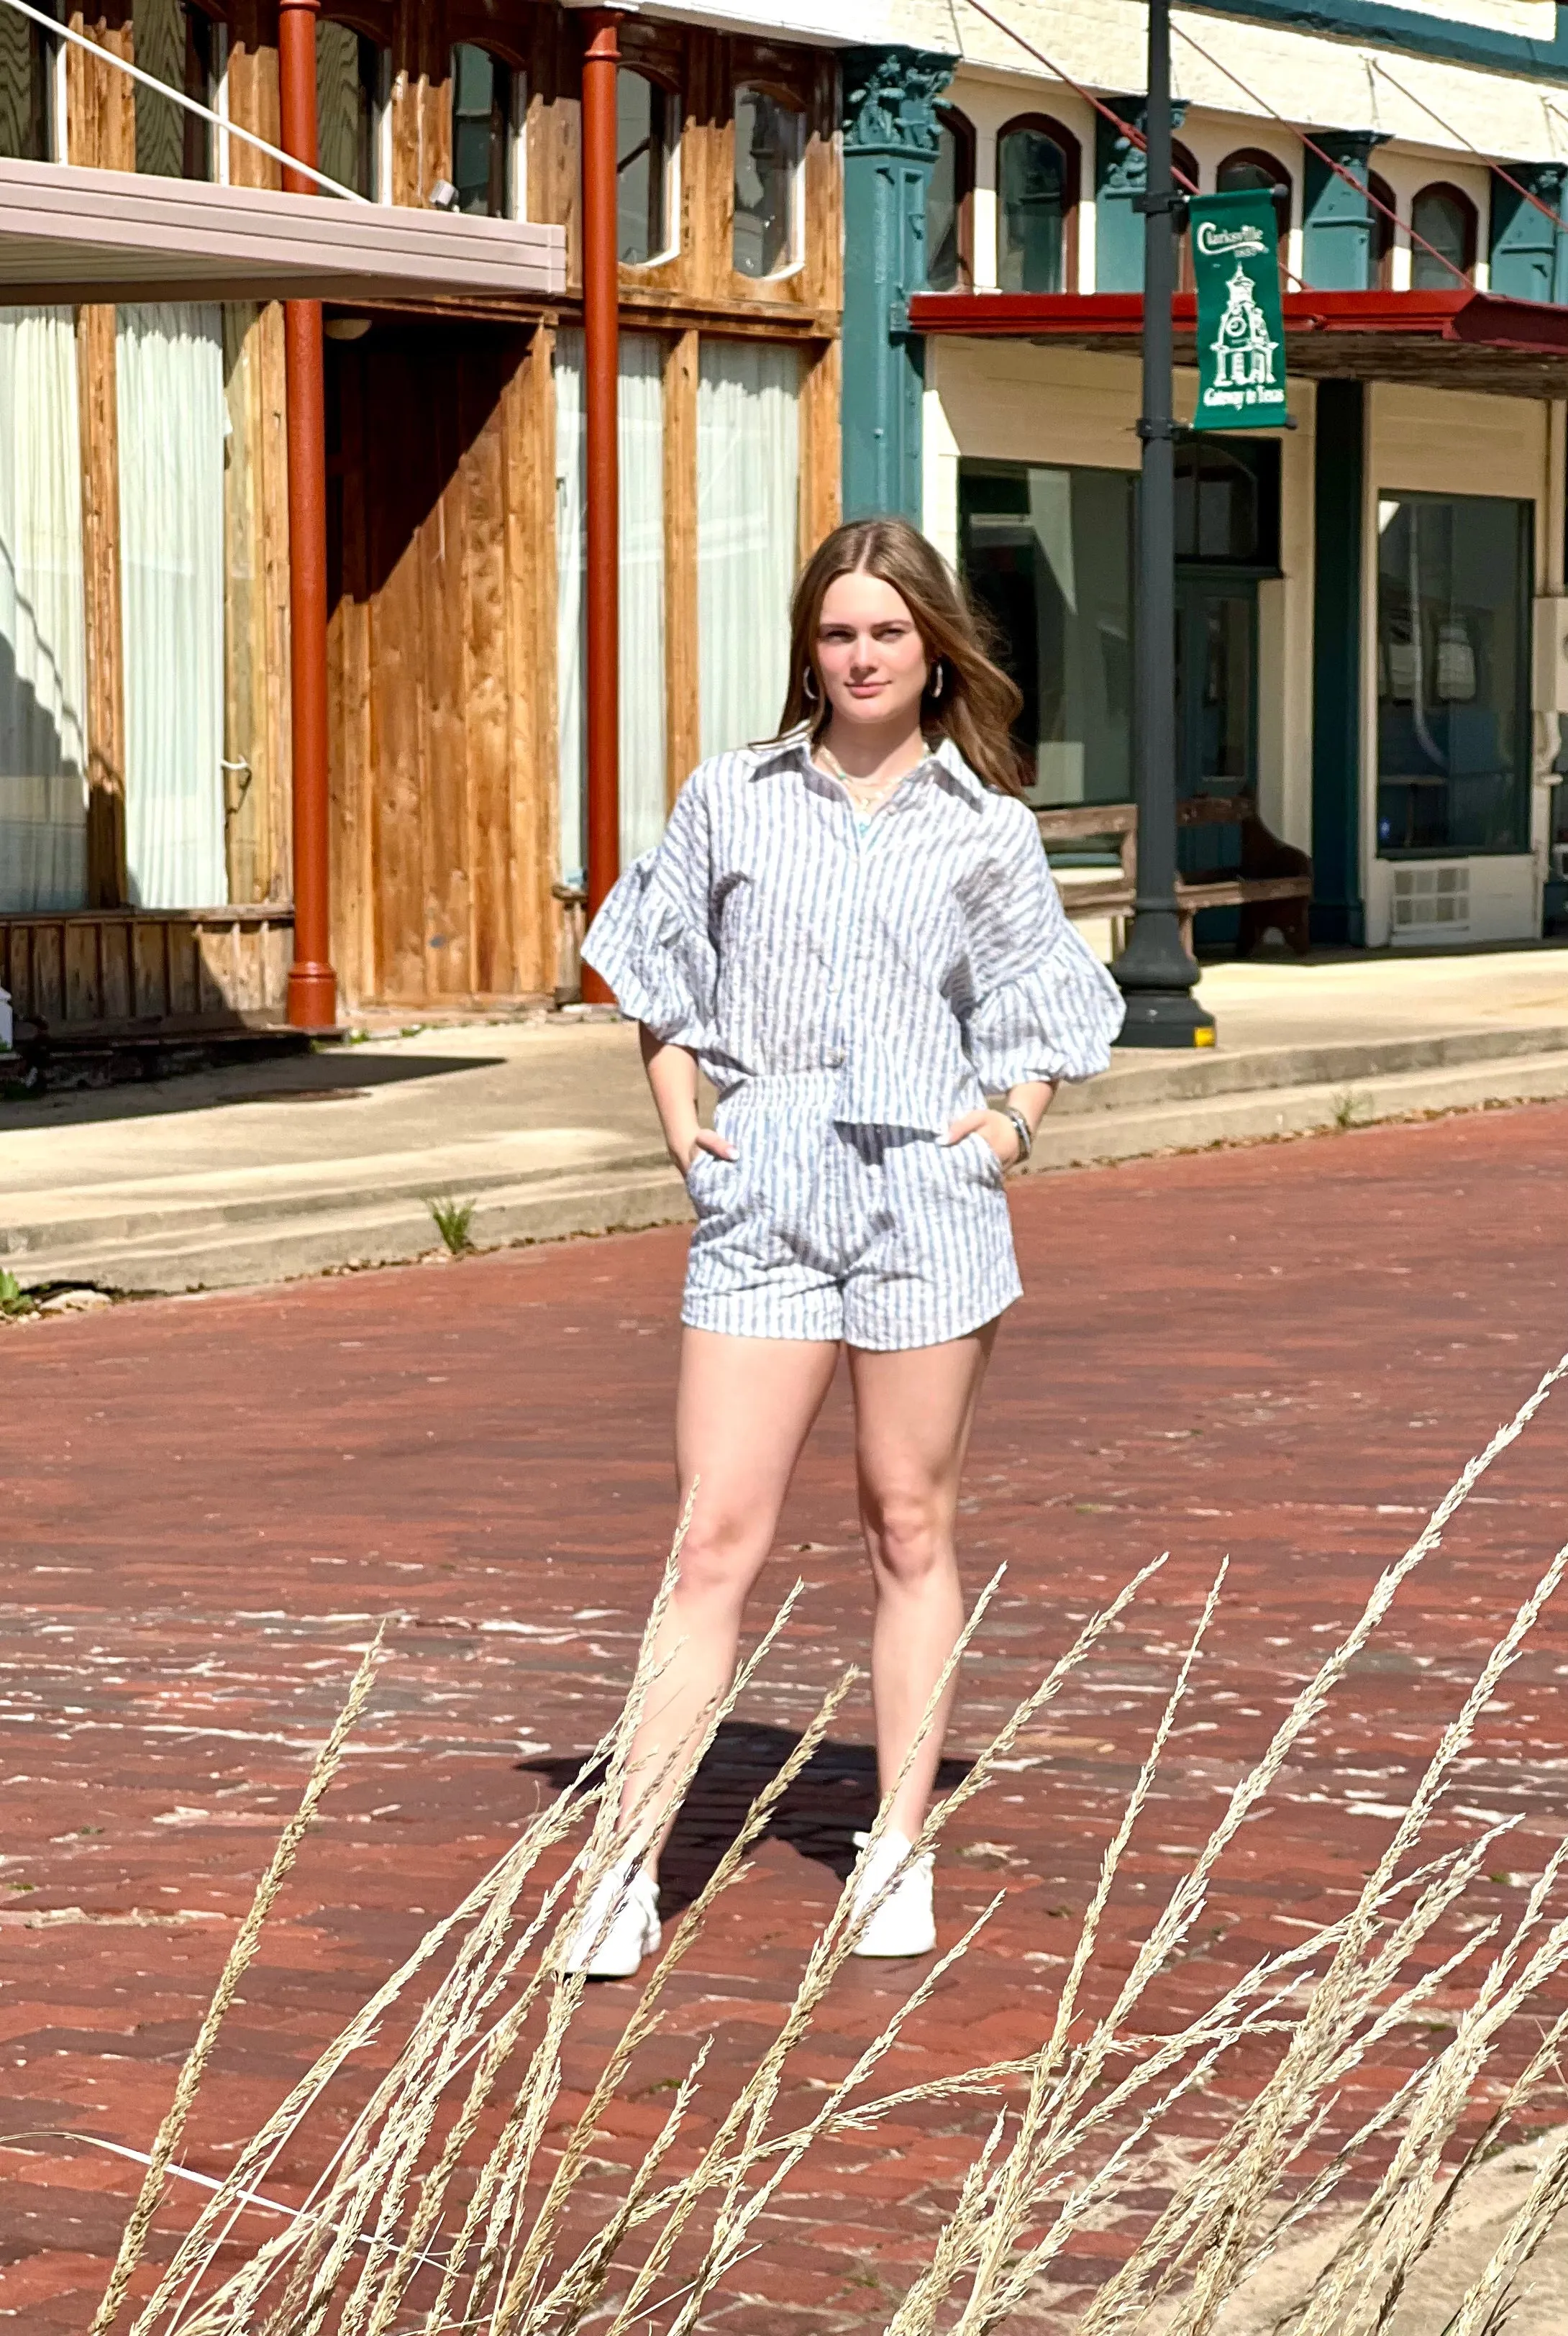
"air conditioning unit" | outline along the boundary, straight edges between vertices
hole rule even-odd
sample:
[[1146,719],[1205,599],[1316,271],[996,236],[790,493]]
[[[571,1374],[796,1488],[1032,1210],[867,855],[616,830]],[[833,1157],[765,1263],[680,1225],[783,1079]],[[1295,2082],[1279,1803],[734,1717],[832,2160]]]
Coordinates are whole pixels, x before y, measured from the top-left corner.
[[1568,715],[1568,596],[1556,595],[1536,599],[1534,604],[1534,649],[1533,710],[1539,713]]
[[1397,865],[1393,872],[1392,922],[1395,937],[1461,932],[1469,926],[1469,866],[1425,863]]

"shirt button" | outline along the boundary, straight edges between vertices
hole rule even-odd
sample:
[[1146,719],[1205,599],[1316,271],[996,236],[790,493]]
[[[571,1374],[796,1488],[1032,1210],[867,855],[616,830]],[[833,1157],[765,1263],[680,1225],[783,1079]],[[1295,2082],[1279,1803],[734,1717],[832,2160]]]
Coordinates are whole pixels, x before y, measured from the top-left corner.
[[845,1051],[841,1048],[828,1050],[826,1059],[827,1066],[835,1069],[842,1067],[846,1060]]

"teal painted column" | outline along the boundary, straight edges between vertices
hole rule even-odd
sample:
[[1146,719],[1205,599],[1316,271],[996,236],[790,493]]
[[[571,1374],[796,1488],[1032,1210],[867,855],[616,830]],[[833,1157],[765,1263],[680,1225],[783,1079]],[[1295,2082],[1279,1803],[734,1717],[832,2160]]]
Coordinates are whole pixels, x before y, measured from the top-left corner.
[[1313,894],[1310,910],[1311,937],[1329,944],[1362,946],[1366,935],[1360,865],[1363,494],[1365,452],[1365,391],[1361,382],[1326,378],[1318,384],[1315,428],[1312,818]]
[[[1143,215],[1134,207],[1147,185],[1144,151],[1103,116],[1096,116],[1096,289],[1100,292],[1142,292],[1144,280],[1144,227]],[[1141,133],[1146,125],[1147,99],[1141,95],[1116,95],[1106,101],[1113,113]],[[1186,109],[1186,101],[1176,100],[1171,109],[1173,131],[1181,128]]]
[[922,341],[908,328],[908,298],[926,285],[926,205],[939,139],[934,101],[952,77],[954,58],[900,46],[847,50],[841,58],[844,206],[844,306],[842,336],[842,497],[846,518],[899,513],[918,524],[921,514],[921,401],[924,375]]
[[1382,136],[1369,131],[1320,131],[1315,141],[1356,182],[1349,185],[1320,156],[1309,151],[1305,157],[1303,217],[1303,282],[1315,288],[1338,291],[1371,289],[1373,215],[1368,197],[1370,156]]
[[[1568,233],[1537,210],[1516,188],[1494,174],[1491,183],[1490,287],[1495,293],[1517,298],[1562,304],[1568,301]],[[1559,163],[1511,165],[1510,176],[1561,218],[1568,167]]]

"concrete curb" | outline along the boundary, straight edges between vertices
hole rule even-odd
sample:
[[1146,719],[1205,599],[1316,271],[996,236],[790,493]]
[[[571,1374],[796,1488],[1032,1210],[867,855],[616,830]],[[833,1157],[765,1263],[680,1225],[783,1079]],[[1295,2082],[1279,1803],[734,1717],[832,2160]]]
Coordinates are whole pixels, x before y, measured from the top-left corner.
[[[1377,1046],[1286,1049],[1213,1063],[1141,1063],[1088,1090],[1069,1090],[1046,1124],[1028,1173],[1036,1174],[1192,1150],[1320,1134],[1417,1116],[1568,1097],[1568,1032],[1552,1028],[1547,1049],[1523,1043],[1544,1034],[1509,1031]],[[45,1212],[11,1235],[10,1265],[24,1286],[78,1282],[134,1295],[259,1285],[336,1270],[413,1260],[438,1247],[425,1195],[433,1177],[410,1175],[406,1156],[378,1181],[369,1162],[353,1185],[291,1171],[279,1187],[213,1190],[128,1205],[111,1192]],[[660,1154],[633,1151],[611,1165],[521,1175],[478,1163],[465,1173],[456,1146],[444,1179],[449,1187],[476,1202],[472,1232],[477,1248],[550,1241],[685,1222],[690,1214],[682,1182]],[[1276,1085],[1267,1074],[1298,1067],[1305,1056],[1328,1076]]]

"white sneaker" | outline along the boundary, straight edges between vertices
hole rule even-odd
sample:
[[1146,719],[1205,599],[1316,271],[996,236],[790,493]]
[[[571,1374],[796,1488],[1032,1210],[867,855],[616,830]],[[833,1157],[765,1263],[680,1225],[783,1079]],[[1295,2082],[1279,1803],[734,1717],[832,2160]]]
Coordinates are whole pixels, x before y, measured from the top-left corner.
[[[911,1841],[891,1830],[883,1835],[871,1857],[863,1857],[852,1881],[856,1910],[866,1905],[898,1868],[904,1869],[861,1931],[851,1951],[856,1956],[883,1958],[920,1956],[932,1951],[936,1937],[933,1907],[933,1855],[928,1851],[910,1860]],[[854,1845],[863,1853],[870,1838],[865,1832],[853,1835]]]
[[636,1973],[644,1957],[657,1952],[661,1942],[657,1886],[640,1866],[628,1874],[613,1872],[605,1875],[589,1893],[561,1966],[566,1973],[608,1979],[628,1978]]

